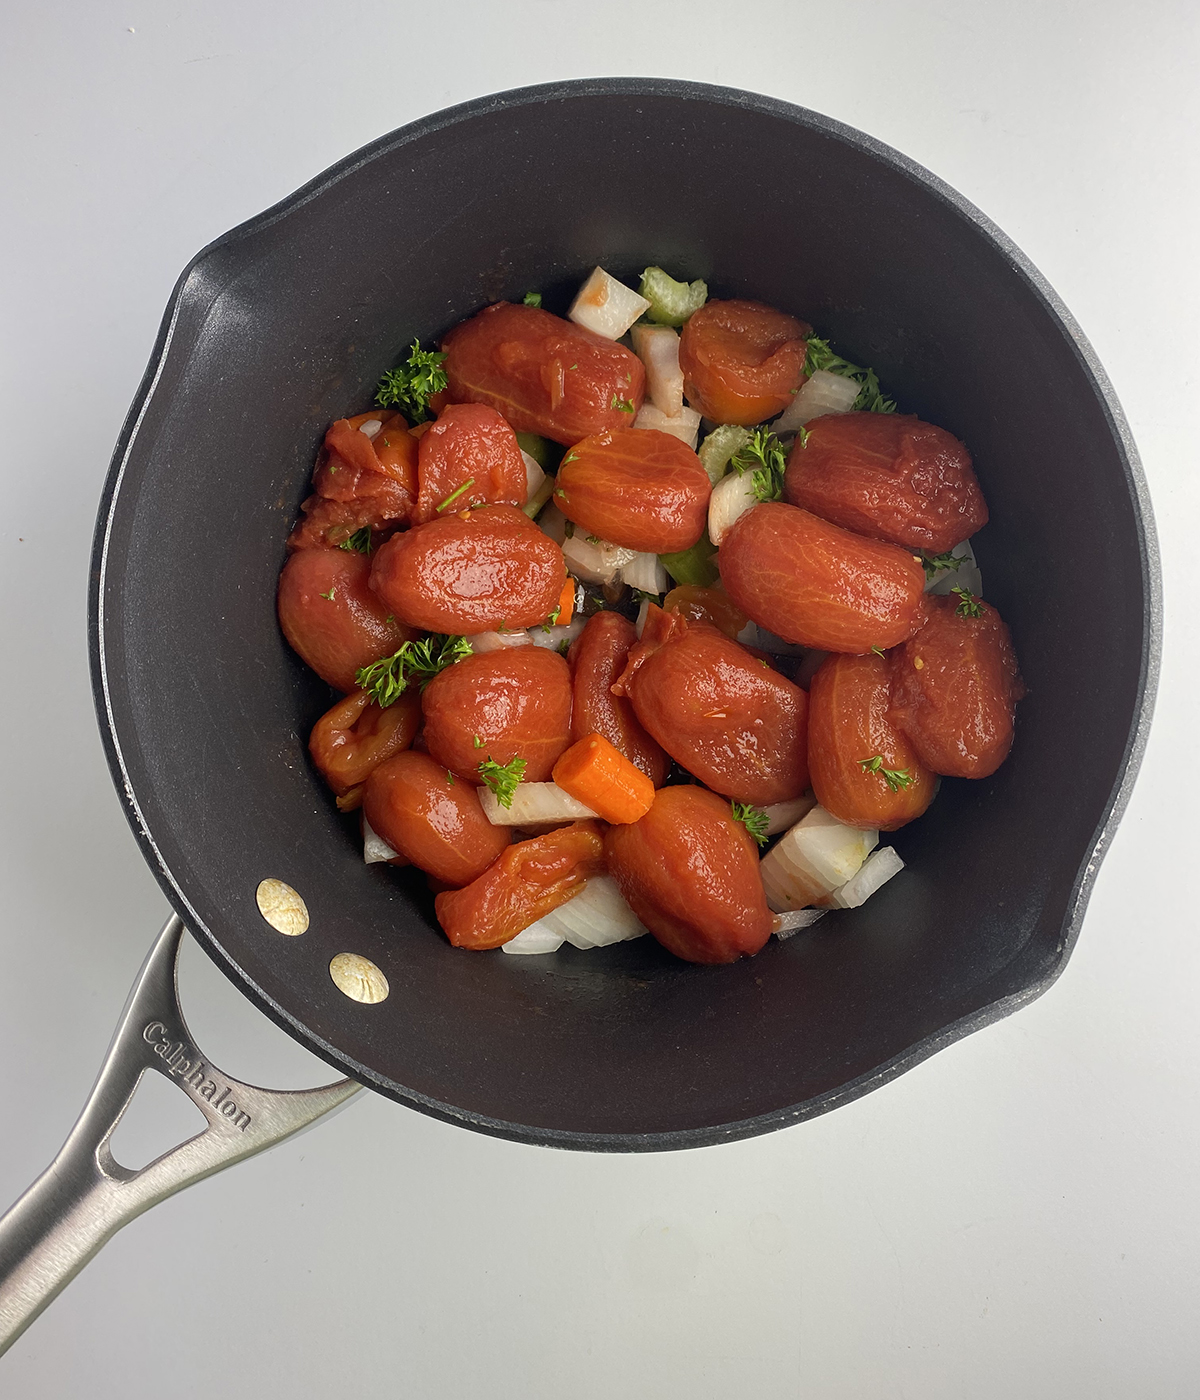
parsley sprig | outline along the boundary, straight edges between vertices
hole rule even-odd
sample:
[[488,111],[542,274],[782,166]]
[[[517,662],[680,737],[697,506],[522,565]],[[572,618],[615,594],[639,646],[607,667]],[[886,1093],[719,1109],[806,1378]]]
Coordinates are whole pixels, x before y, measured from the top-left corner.
[[764,845],[768,839],[767,831],[769,823],[769,819],[764,809],[751,804],[732,801],[731,808],[733,818],[744,825],[747,831],[759,846]]
[[480,762],[477,769],[483,781],[495,795],[499,804],[506,809],[511,808],[513,798],[516,788],[521,781],[526,767],[526,759],[515,756],[507,765],[500,765],[489,757]]
[[956,555],[951,551],[935,555],[922,555],[922,561],[924,570],[928,579],[934,579],[941,571],[954,571],[967,561],[965,557]]
[[749,440],[730,458],[730,465],[741,475],[748,470],[752,471],[752,488],[756,502],[769,502],[782,498],[786,456],[778,436],[768,428],[758,427]]
[[615,391],[611,397],[610,408],[616,409],[622,413],[630,415],[634,414],[635,410],[632,400],[626,399],[621,399]]
[[443,363],[447,355],[443,352],[421,351],[419,341],[414,341],[406,363],[386,372],[377,387],[375,403],[381,407],[395,407],[418,423],[429,418],[428,402],[431,395],[444,391],[448,383]]
[[883,766],[883,756],[878,754],[870,757],[857,760],[864,773],[875,773],[882,777],[891,791],[895,792],[907,789],[915,779],[909,769],[888,769]]
[[524,295],[523,304],[528,307],[541,308],[542,304],[542,297],[540,293],[535,291],[529,291]]
[[432,634],[420,640],[406,642],[393,654],[357,671],[356,684],[370,693],[373,700],[383,709],[397,701],[415,678],[423,689],[441,670],[473,653],[467,637]]
[[959,597],[959,602],[955,610],[956,616],[967,618],[977,618],[983,615],[983,603],[968,589],[961,586],[954,586],[950,591]]
[[369,525],[362,527],[355,531],[338,545],[340,549],[350,552],[358,552],[365,555],[370,554],[372,546],[372,529]]
[[853,410],[888,413],[896,411],[896,402],[882,394],[877,375],[873,369],[857,366],[833,352],[827,340],[811,335],[807,342],[807,352],[804,369],[805,376],[810,376],[817,371],[821,370],[854,380],[860,386],[858,395],[852,406]]

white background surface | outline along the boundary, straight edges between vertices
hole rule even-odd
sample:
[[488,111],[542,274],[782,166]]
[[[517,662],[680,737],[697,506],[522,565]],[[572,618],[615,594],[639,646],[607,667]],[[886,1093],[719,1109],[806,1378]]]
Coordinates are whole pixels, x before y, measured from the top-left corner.
[[[652,73],[754,88],[840,118],[899,148],[963,191],[1015,239],[1065,298],[1109,371],[1143,454],[1163,546],[1167,618],[1160,705],[1139,784],[1099,878],[1077,951],[1061,981],[1040,1001],[835,1114],[765,1138],[677,1155],[607,1157],[557,1153],[484,1138],[364,1095],[335,1121],[166,1203],[122,1233],[0,1363],[0,1397],[353,1397],[815,1397],[820,1400],[1191,1396],[1200,1384],[1197,1269],[1200,1067],[1197,920],[1184,876],[1193,870],[1200,757],[1192,744],[1198,667],[1195,586],[1197,328],[1197,9],[1191,0],[1133,6],[1072,0],[624,3],[244,3],[49,2],[8,7],[0,99],[3,206],[3,503],[0,532],[4,760],[0,953],[0,1205],[16,1196],[56,1151],[89,1087],[131,980],[168,908],[136,850],[106,773],[91,707],[85,652],[86,577],[93,517],[108,458],[176,276],[196,250],[364,142],[425,112],[487,92],[560,77]],[[191,948],[183,993],[199,1043],[235,1075],[291,1087],[329,1075],[258,1014]]]

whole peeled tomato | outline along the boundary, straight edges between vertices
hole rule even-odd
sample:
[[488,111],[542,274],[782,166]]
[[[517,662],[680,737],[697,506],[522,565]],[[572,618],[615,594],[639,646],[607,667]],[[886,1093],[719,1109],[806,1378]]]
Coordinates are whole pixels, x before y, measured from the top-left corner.
[[412,522],[423,523],[450,509],[457,511],[488,503],[506,503],[519,507],[524,505],[528,494],[527,473],[515,432],[495,409],[480,403],[449,404],[420,437],[418,462],[419,496]]
[[[287,541],[289,549],[339,547],[365,526],[374,534],[386,535],[410,518],[417,495],[417,443],[401,415],[381,410],[334,422],[327,431],[313,476],[314,493],[301,504],[302,517]],[[360,430],[367,421],[380,424],[373,439]]]
[[371,586],[396,617],[424,631],[468,635],[503,627],[518,629],[544,622],[558,603],[567,573],[560,547],[514,506],[499,504],[442,516],[394,536],[377,551],[371,573]]
[[988,512],[965,446],[948,432],[911,416],[891,413],[858,412],[820,417],[808,423],[789,454],[784,490],[788,501],[822,518],[863,535],[931,553],[945,553],[987,523]]
[[690,317],[681,333],[679,360],[684,376],[684,392],[691,406],[717,423],[753,426],[783,411],[803,381],[809,325],[763,304],[741,300],[707,302]]
[[278,618],[288,643],[312,669],[334,688],[347,693],[355,688],[357,670],[393,653],[415,635],[412,629],[397,621],[391,610],[370,588],[371,563],[364,555],[342,549],[300,549],[290,556],[280,575],[277,599]]
[[446,885],[460,887],[471,883],[501,855],[511,841],[511,831],[488,822],[475,788],[459,780],[427,755],[408,749],[376,767],[365,782],[363,814],[373,830],[407,860]]
[[696,453],[676,437],[658,430],[626,428],[605,431],[577,442],[564,457],[558,471],[553,501],[567,518],[590,533],[612,543],[641,552],[668,554],[690,549],[703,535],[712,485]]
[[534,433],[568,446],[584,437],[630,423],[643,403],[646,375],[641,360],[624,346],[540,309],[500,301],[451,330],[442,342],[449,397],[456,402],[479,402],[495,408],[516,431]]
[[572,644],[568,656],[572,679],[571,739],[574,743],[596,732],[605,738],[659,787],[665,779],[669,761],[662,747],[646,733],[627,698],[612,694],[612,686],[624,670],[630,649],[637,641],[636,629],[629,620],[614,611],[602,610],[589,618],[583,630]]
[[355,690],[340,700],[320,718],[310,734],[309,751],[316,766],[335,793],[343,795],[366,780],[372,770],[382,762],[410,746],[421,723],[420,699],[415,691],[407,692],[391,705],[381,708],[365,690]]
[[930,619],[923,628],[893,656],[891,719],[907,736],[923,762],[935,772],[949,776],[982,779],[995,771],[1007,756],[1012,745],[1015,705],[1025,694],[1008,628],[994,608],[977,599],[930,598]]
[[936,794],[936,781],[903,733],[889,720],[890,660],[879,655],[842,655],[829,656],[814,675],[809,694],[809,730],[812,788],[820,804],[839,821],[854,827],[891,831],[922,815]]
[[674,759],[707,786],[733,799],[764,805],[800,797],[808,785],[807,739],[808,696],[800,689],[715,627],[689,623],[677,613],[666,613],[651,604],[640,641],[630,652],[628,666],[617,682],[617,692],[627,695],[642,726]]
[[432,759],[472,782],[481,782],[477,767],[486,758],[505,766],[515,758],[525,759],[522,780],[536,783],[549,780],[555,761],[570,744],[571,706],[571,679],[567,663],[558,653],[538,647],[528,646],[473,655],[443,671],[428,684],[422,697],[425,743]]
[[924,567],[909,551],[892,544],[862,537],[798,508],[781,503],[766,503],[751,508],[735,521],[718,551],[721,576],[728,595],[753,621],[787,641],[823,651],[859,653],[894,647],[914,634],[924,620]]
[[765,899],[756,847],[744,826],[733,818],[729,802],[695,785],[659,789],[649,812],[636,823],[610,827],[604,843],[608,867],[624,898],[656,939],[678,957],[693,963],[724,964],[758,952],[770,937],[774,921]]

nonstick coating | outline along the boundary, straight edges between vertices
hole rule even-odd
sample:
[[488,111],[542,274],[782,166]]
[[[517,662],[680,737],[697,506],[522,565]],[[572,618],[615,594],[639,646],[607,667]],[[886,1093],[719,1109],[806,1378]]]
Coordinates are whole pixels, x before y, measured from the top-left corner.
[[[919,167],[861,134],[799,108],[737,91],[655,80],[601,80],[526,89],[454,108],[389,135],[203,251],[180,280],[107,479],[93,563],[91,639],[97,702],[113,775],[151,867],[189,928],[241,988],[308,1048],[394,1099],[448,1120],[521,1140],[612,1151],[690,1146],[759,1133],[819,1113],[860,1094],[1043,991],[1066,963],[1098,861],[1132,781],[1149,717],[1157,653],[1158,575],[1145,489],[1119,409],[1087,345],[1036,271],[974,208]],[[523,958],[451,950],[432,922],[432,902],[415,872],[363,865],[354,821],[341,817],[308,760],[303,738],[332,695],[285,646],[275,621],[274,594],[285,542],[327,422],[367,406],[374,383],[416,336],[427,342],[489,302],[540,289],[554,310],[597,262],[628,282],[649,262],[709,282],[713,295],[756,298],[804,316],[851,358],[873,366],[901,405],[967,441],[993,515],[977,542],[988,596],[1010,623],[1028,688],[1010,761],[985,782],[947,781],[928,815],[891,837],[907,868],[867,904],[731,967],[690,967],[646,939],[601,951]],[[329,980],[329,960],[341,951],[364,953],[386,972],[392,994],[375,1007],[348,1001]],[[258,916],[254,889],[268,875],[300,890],[313,918],[304,937],[281,937]]]

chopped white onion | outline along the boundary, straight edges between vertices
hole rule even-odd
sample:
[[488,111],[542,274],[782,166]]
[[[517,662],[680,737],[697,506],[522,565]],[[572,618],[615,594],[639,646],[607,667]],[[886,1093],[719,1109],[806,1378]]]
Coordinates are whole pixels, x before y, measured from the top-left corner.
[[382,427],[382,420],[371,418],[362,423],[359,428],[359,431],[372,440],[378,434]]
[[771,837],[789,829],[797,823],[816,806],[815,798],[808,793],[795,799],[766,806],[764,810],[768,820],[766,834]]
[[904,863],[892,847],[884,847],[873,852],[852,878],[835,890],[823,902],[832,908],[855,908],[861,905],[884,884],[904,867]]
[[541,511],[537,517],[536,523],[543,532],[561,546],[567,538],[567,526],[569,522],[552,500]]
[[473,652],[480,654],[532,644],[532,639],[525,629],[504,632],[489,631],[467,637]]
[[[680,335],[669,326],[636,325],[632,327],[631,337],[633,349],[645,366],[647,393],[650,403],[669,419],[679,418],[683,409],[683,375],[679,362]],[[650,424],[640,424],[635,421],[634,426],[658,426]],[[695,420],[698,429],[699,417],[696,413]]]
[[562,544],[563,554],[570,572],[585,581],[597,584],[612,583],[620,569],[636,557],[636,551],[615,545],[603,540],[593,543],[588,537],[577,529],[575,534]]
[[368,864],[373,863],[387,862],[398,857],[399,853],[392,848],[371,828],[364,815],[362,819],[362,828],[364,851],[364,862]]
[[514,937],[501,946],[504,953],[519,955],[525,954],[534,955],[554,952],[560,947],[565,939],[545,926],[544,920],[540,920],[528,926]]
[[590,878],[581,892],[543,918],[540,924],[559,934],[568,942],[580,949],[605,946],[639,937],[647,932],[621,894],[612,876],[602,875]]
[[511,827],[557,822],[567,822],[597,817],[597,813],[566,793],[553,782],[526,783],[520,781],[514,790],[511,805],[506,808],[500,804],[494,792],[485,787],[479,789],[480,800],[485,815],[493,825]]
[[805,907],[844,884],[856,873],[868,855],[878,843],[878,831],[847,827],[818,805],[788,831],[759,863],[769,907],[777,913]]
[[800,910],[788,911],[776,915],[774,931],[776,936],[782,940],[790,937],[799,930],[809,927],[825,915],[828,910],[821,908],[805,908]]
[[640,640],[641,639],[648,614],[650,603],[650,599],[643,599],[641,602],[635,624],[636,637]]
[[855,380],[819,369],[801,387],[783,413],[771,426],[777,434],[791,432],[818,417],[850,412],[861,388]]
[[632,426],[639,429],[653,429],[667,433],[678,438],[687,446],[695,450],[701,417],[696,411],[685,405],[679,415],[672,417],[665,414],[655,405],[647,402],[643,405],[635,419]]
[[713,544],[719,546],[734,523],[740,516],[756,504],[753,487],[753,473],[747,472],[741,474],[731,473],[720,480],[714,488],[709,500],[708,513],[708,533]]
[[750,621],[736,635],[735,640],[746,646],[758,646],[758,640],[759,630],[756,624]]
[[621,568],[621,579],[627,585],[643,592],[661,595],[668,587],[668,578],[665,568],[656,554],[640,553]]
[[982,577],[969,539],[955,546],[950,552],[964,561],[955,569],[939,571],[934,577],[926,581],[925,592],[937,595],[947,595],[954,587],[964,587],[977,596],[982,596],[983,589]]
[[532,499],[541,488],[546,480],[546,475],[535,459],[529,454],[522,450],[521,455],[525,466],[527,477],[527,501]]
[[553,625],[549,627],[541,625],[528,629],[528,635],[532,644],[550,650],[558,650],[563,642],[571,643],[582,632],[587,620],[581,615],[576,613],[569,624],[562,626]]
[[568,313],[569,320],[612,340],[616,340],[626,333],[641,314],[650,308],[650,302],[597,266],[581,287]]

